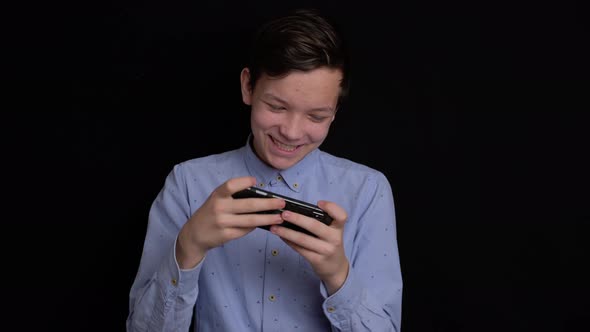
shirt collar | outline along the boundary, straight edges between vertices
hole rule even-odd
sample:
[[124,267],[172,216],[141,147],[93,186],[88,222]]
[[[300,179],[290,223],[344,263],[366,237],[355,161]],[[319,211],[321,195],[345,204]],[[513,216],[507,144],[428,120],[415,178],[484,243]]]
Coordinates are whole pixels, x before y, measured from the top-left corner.
[[245,151],[245,162],[250,174],[257,179],[257,187],[266,188],[271,182],[276,180],[279,176],[284,180],[286,185],[292,190],[296,192],[300,192],[310,177],[319,157],[319,149],[315,149],[307,155],[300,161],[286,170],[278,170],[269,166],[260,159],[255,153],[250,143],[253,134],[250,134],[246,142]]

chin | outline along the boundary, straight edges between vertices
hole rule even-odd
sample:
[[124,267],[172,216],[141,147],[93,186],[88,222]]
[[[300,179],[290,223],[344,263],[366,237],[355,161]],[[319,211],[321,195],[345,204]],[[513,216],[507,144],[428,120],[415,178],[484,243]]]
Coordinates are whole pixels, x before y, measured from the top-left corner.
[[267,164],[276,169],[281,170],[287,169],[291,167],[301,160],[301,158],[293,159],[286,160],[281,158],[268,158],[267,160]]
[[289,168],[295,164],[297,162],[272,162],[272,161],[267,163],[274,168],[280,170],[284,170]]

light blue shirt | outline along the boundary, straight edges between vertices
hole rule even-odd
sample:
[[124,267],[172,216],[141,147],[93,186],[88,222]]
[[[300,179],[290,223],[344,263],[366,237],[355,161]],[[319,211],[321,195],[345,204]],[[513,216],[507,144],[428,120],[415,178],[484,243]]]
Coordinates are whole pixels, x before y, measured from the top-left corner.
[[[400,331],[401,317],[402,282],[396,236],[396,227],[393,197],[389,182],[381,172],[316,149],[291,168],[281,171],[269,167],[258,158],[247,143],[240,149],[185,161],[174,166],[150,209],[147,232],[138,272],[130,291],[130,302],[127,331],[187,331],[195,314],[195,331],[300,331],[304,332],[327,331]],[[210,250],[194,269],[180,270],[175,257],[175,241],[182,226],[216,187],[232,177],[254,176],[262,188],[314,204],[321,199],[335,202],[345,209],[348,215],[344,231],[344,249],[350,264],[349,274],[343,286],[330,297],[308,262],[273,233],[258,228],[247,235]]]

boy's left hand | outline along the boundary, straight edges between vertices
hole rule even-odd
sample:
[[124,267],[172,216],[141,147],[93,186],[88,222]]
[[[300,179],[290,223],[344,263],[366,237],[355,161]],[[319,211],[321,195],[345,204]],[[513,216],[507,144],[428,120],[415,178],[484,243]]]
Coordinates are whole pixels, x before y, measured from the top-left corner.
[[301,227],[309,231],[317,236],[317,238],[288,228],[277,225],[273,225],[270,230],[275,234],[282,238],[287,244],[304,257],[311,265],[317,275],[324,283],[330,295],[336,292],[344,283],[347,277],[349,269],[349,263],[344,251],[343,240],[344,225],[347,218],[347,212],[335,203],[327,201],[318,201],[318,206],[329,214],[333,219],[332,223],[328,226],[313,218],[289,211],[283,211],[282,216],[284,220]]

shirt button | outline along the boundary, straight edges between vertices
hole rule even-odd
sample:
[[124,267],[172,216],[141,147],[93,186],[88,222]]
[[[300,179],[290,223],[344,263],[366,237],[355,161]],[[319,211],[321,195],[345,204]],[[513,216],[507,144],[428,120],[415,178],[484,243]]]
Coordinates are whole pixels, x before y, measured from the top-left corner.
[[277,178],[278,181],[281,181],[282,179],[281,175],[280,177],[279,175]]
[[293,185],[296,189],[297,187],[298,189],[299,185],[298,183],[294,183]]
[[171,279],[171,284],[174,286],[178,285],[177,284],[177,280],[175,279]]
[[258,185],[259,187],[263,187],[266,185],[263,183],[259,183]]
[[269,298],[270,301],[274,302],[276,299],[277,298],[273,295],[270,295]]
[[327,310],[328,312],[332,313],[336,311],[337,310],[333,307],[328,307]]
[[275,250],[271,250],[273,251],[271,252],[273,256],[278,256],[279,252],[278,250],[274,249]]

